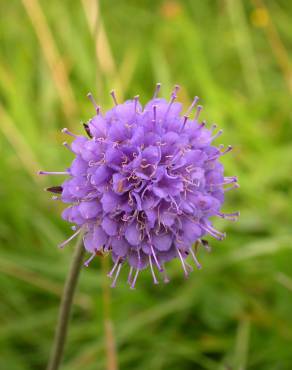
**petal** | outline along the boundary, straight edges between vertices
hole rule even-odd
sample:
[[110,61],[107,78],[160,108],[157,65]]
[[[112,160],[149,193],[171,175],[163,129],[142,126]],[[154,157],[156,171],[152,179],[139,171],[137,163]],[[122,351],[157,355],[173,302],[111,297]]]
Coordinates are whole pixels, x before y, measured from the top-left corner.
[[109,179],[112,173],[112,169],[111,171],[106,165],[100,165],[95,171],[94,175],[92,175],[91,179],[91,183],[96,186],[103,184],[103,183]]
[[186,241],[192,243],[202,236],[202,230],[200,226],[196,223],[186,218],[185,218],[182,223],[182,238]]
[[85,223],[85,219],[82,216],[79,211],[78,206],[73,206],[66,208],[62,213],[62,218],[65,220],[78,225],[81,225]]
[[88,251],[93,252],[96,250],[100,250],[105,243],[107,242],[108,238],[106,234],[100,226],[95,226],[92,231],[88,232],[85,236],[84,239],[84,243],[85,247]]
[[79,204],[78,208],[81,215],[86,219],[94,218],[95,217],[101,212],[102,208],[100,202],[96,200],[92,200],[94,201],[84,201]]
[[162,213],[161,212],[160,218],[161,222],[166,226],[172,226],[175,220],[176,215],[166,211]]
[[152,238],[152,241],[155,248],[160,251],[165,251],[169,250],[172,244],[172,237],[168,234],[160,235],[156,235],[154,234]]
[[141,242],[140,237],[140,233],[135,222],[132,223],[132,224],[127,227],[125,233],[125,237],[130,244],[134,246],[136,246],[140,244]]
[[102,222],[102,224],[101,224],[103,229],[109,236],[113,236],[117,234],[118,228],[118,224],[113,220],[108,217],[105,217]]
[[119,173],[115,173],[112,178],[113,180],[113,189],[115,193],[122,194],[129,190],[130,189],[132,185],[127,178]]
[[107,124],[104,118],[99,114],[100,115],[95,116],[90,120],[88,124],[90,131],[91,135],[97,138],[105,138],[107,133]]
[[157,219],[157,213],[156,211],[152,209],[149,209],[145,211],[147,218],[147,223],[149,227],[149,228],[153,228]]
[[73,161],[70,167],[70,173],[74,176],[80,176],[86,174],[87,169],[88,167],[88,163],[83,160],[80,156],[77,156]]
[[143,160],[148,164],[156,164],[159,162],[160,158],[160,150],[155,146],[148,146],[142,153]]
[[130,246],[127,241],[123,238],[117,238],[117,237],[112,239],[112,249],[114,254],[120,257],[122,257],[126,256],[130,248]]
[[120,150],[116,148],[109,148],[105,153],[105,160],[108,166],[113,168],[116,169],[120,167],[123,160],[123,152]]
[[105,212],[111,212],[117,209],[118,206],[120,205],[121,199],[119,196],[111,191],[107,191],[109,192],[104,193],[101,199],[102,207]]
[[74,153],[79,154],[81,153],[85,144],[88,140],[86,137],[80,136],[73,141],[71,145],[71,149],[72,149]]
[[168,251],[160,252],[159,252],[157,257],[160,263],[167,262],[177,257],[177,252],[175,247],[173,245]]
[[148,263],[148,259],[146,255],[141,251],[139,251],[139,253],[135,250],[130,250],[130,251],[128,255],[128,262],[130,265],[130,266],[135,268],[141,270],[147,267]]

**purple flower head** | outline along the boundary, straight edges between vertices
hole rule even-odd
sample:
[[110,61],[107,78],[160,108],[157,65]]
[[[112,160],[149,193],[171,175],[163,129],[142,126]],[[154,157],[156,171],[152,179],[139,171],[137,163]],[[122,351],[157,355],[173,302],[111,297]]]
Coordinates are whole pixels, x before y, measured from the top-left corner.
[[84,126],[87,137],[74,135],[65,128],[63,132],[75,138],[71,144],[64,145],[74,153],[75,157],[69,169],[64,172],[39,172],[43,174],[64,174],[69,176],[61,186],[50,187],[49,191],[60,194],[59,199],[71,205],[63,211],[63,218],[74,224],[75,233],[60,246],[65,245],[82,230],[84,234],[84,247],[91,255],[85,266],[98,254],[110,252],[114,263],[109,275],[113,280],[112,286],[115,286],[120,271],[127,263],[130,267],[128,279],[130,286],[134,288],[139,272],[149,267],[153,277],[154,283],[158,283],[155,270],[162,274],[164,281],[169,282],[165,270],[165,263],[175,258],[179,259],[186,277],[192,269],[186,259],[191,258],[197,267],[201,267],[196,255],[198,244],[208,249],[208,244],[203,237],[208,234],[221,241],[225,235],[214,228],[210,219],[213,216],[234,220],[238,217],[238,212],[227,214],[221,212],[225,192],[238,186],[236,177],[224,177],[224,167],[219,162],[220,157],[230,151],[232,147],[214,146],[213,142],[223,131],[215,133],[216,125],[208,129],[205,123],[198,120],[202,106],[197,107],[193,118],[189,118],[197,103],[197,96],[186,113],[182,114],[182,105],[175,101],[178,87],[174,88],[169,101],[156,97],[161,85],[157,84],[154,96],[143,108],[137,97],[122,104],[117,103],[114,92],[111,92],[115,106],[103,115],[90,94],[89,96],[96,108],[96,115]]

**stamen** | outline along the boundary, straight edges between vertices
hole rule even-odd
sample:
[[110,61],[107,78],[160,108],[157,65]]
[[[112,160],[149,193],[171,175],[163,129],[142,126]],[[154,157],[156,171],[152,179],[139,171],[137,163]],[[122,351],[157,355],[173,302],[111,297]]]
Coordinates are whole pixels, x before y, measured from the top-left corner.
[[235,175],[234,177],[224,177],[224,181],[220,183],[216,183],[210,184],[211,187],[215,187],[227,185],[233,183],[237,183],[238,179]]
[[134,98],[134,110],[136,114],[137,112],[137,107],[139,100],[139,95],[136,95]]
[[84,266],[87,267],[88,267],[90,263],[96,256],[96,252],[94,252],[90,257],[89,259],[84,262]]
[[89,138],[92,138],[93,137],[90,131],[89,126],[88,124],[84,123],[83,122],[83,126],[85,131]]
[[120,261],[120,260],[118,257],[112,269],[107,275],[108,277],[112,278],[112,276],[114,272]]
[[152,122],[156,125],[157,123],[157,105],[153,105],[152,109],[153,107],[153,118]]
[[223,192],[225,192],[235,189],[239,188],[241,186],[237,183],[234,183],[231,187],[223,189]]
[[87,96],[92,103],[95,109],[97,114],[99,114],[100,107],[99,107],[95,101],[94,97],[93,97],[92,93],[89,92],[87,95]]
[[165,119],[168,114],[171,107],[173,103],[177,97],[177,95],[176,95],[180,87],[178,86],[180,85],[175,85],[175,86],[171,94],[171,96],[167,109],[165,113],[164,118]]
[[141,270],[137,269],[136,272],[135,276],[130,287],[130,289],[135,289],[135,286],[138,275],[140,271]]
[[156,99],[160,90],[161,86],[161,83],[157,83],[156,86],[153,97],[153,99]]
[[[207,161],[215,160],[216,159],[226,154],[232,150],[233,148],[232,146],[228,145],[228,147],[223,151],[215,155],[208,158]],[[221,150],[223,146],[220,143],[220,148]]]
[[186,266],[189,270],[191,272],[193,272],[193,267],[185,260],[184,262]]
[[198,128],[199,129],[201,129],[205,127],[206,125],[206,120],[202,121]]
[[128,284],[132,284],[131,283],[132,276],[133,268],[131,265],[127,280]]
[[149,262],[152,275],[154,284],[159,284],[159,283],[155,275],[155,274],[152,263],[152,259],[150,255],[149,256]]
[[177,95],[178,90],[179,92],[180,87],[179,85],[175,85],[173,90],[171,94],[171,99],[170,101],[172,102],[176,99]]
[[74,153],[74,152],[71,147],[67,142],[63,142],[62,145],[68,149],[70,151]]
[[240,216],[240,212],[238,211],[239,212],[229,213],[223,213],[217,212],[216,214],[217,216],[222,218],[225,219],[232,221],[237,221],[239,216]]
[[196,122],[198,120],[201,110],[202,112],[203,107],[204,106],[198,105],[196,111],[194,119]]
[[216,239],[219,240],[223,240],[226,236],[226,234],[224,233],[222,233],[218,231],[209,225],[201,224],[200,225],[202,228]]
[[112,97],[115,105],[117,106],[118,104],[116,97],[115,92],[113,89],[110,93],[110,94]]
[[63,128],[61,131],[61,132],[66,134],[75,138],[78,138],[78,136],[69,131],[67,128]]
[[193,109],[197,103],[199,99],[198,95],[197,97],[196,95],[193,100],[193,101],[185,114],[185,116],[189,116]]
[[122,264],[121,262],[118,266],[118,268],[115,276],[113,281],[111,285],[111,288],[114,288],[116,286],[116,282],[120,272],[122,265]]
[[188,278],[188,274],[183,258],[181,254],[181,253],[178,248],[176,249],[182,265],[184,272],[185,278]]
[[212,132],[217,128],[217,124],[212,124],[211,128],[211,132]]
[[162,272],[163,270],[163,269],[159,263],[155,253],[152,245],[150,245],[150,248],[155,262],[157,266],[159,271]]
[[191,247],[189,250],[192,256],[197,268],[199,269],[203,268],[202,267],[197,258],[193,250],[192,249]]
[[217,133],[210,138],[210,142],[216,139],[220,136],[222,135],[223,131],[221,128]]
[[69,173],[67,172],[56,172],[42,171],[38,171],[38,174],[41,175],[69,175]]
[[186,113],[183,117],[183,123],[182,127],[183,129],[186,123],[189,118],[189,117]]
[[141,250],[137,249],[138,261],[138,266],[140,269],[141,265],[141,258],[140,251]]
[[162,272],[163,276],[163,280],[165,284],[169,283],[170,281],[170,280],[167,275],[167,273],[163,264],[163,270],[165,271]]
[[209,254],[212,250],[212,249],[207,240],[203,239],[201,239],[199,240],[202,245]]
[[72,240],[80,233],[81,229],[81,228],[79,229],[70,237],[66,240],[60,244],[59,243],[59,248],[62,248]]
[[63,189],[62,186],[52,186],[54,187],[49,187],[45,189],[46,191],[58,194],[62,193]]

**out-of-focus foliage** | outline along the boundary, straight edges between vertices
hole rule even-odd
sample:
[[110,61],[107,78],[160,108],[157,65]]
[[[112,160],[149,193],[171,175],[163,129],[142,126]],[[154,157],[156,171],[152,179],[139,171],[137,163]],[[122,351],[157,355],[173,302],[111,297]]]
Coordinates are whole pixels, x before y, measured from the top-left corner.
[[[95,0],[57,1],[20,0],[0,2],[0,38],[1,46],[0,71],[0,143],[1,147],[0,178],[1,219],[0,284],[1,297],[0,310],[0,368],[12,370],[44,369],[51,344],[62,286],[70,261],[73,246],[61,251],[55,246],[70,234],[70,228],[59,216],[63,206],[57,202],[52,202],[42,189],[58,179],[36,177],[37,169],[63,169],[70,161],[71,155],[60,145],[64,141],[60,129],[67,126],[78,133],[82,131],[80,121],[88,119],[94,110],[85,96],[89,90],[106,109],[111,106],[108,91],[115,87],[120,100],[139,94],[143,102],[151,96],[156,82],[163,82],[162,94],[167,97],[174,83],[181,84],[180,98],[186,106],[194,95],[199,95],[207,111],[202,116],[210,123],[216,122],[225,131],[221,142],[235,145],[235,150],[224,159],[228,175],[239,175],[241,189],[228,194],[226,211],[241,209],[241,217],[237,225],[216,221],[216,227],[227,231],[227,239],[220,243],[212,241],[213,251],[209,256],[203,250],[198,254],[204,267],[202,271],[194,271],[189,280],[183,280],[179,263],[172,263],[169,273],[172,279],[170,284],[153,286],[150,273],[142,273],[135,291],[130,291],[121,277],[117,288],[112,291],[111,315],[114,323],[120,368],[140,370],[223,369],[290,370],[292,366],[292,273],[291,227],[292,215],[292,121],[291,106],[292,84],[292,5],[290,1],[238,0],[196,1],[190,0],[121,0],[101,0],[97,9]],[[62,370],[105,369],[105,362],[102,299],[102,275],[99,261],[95,260],[89,268],[82,271]]]

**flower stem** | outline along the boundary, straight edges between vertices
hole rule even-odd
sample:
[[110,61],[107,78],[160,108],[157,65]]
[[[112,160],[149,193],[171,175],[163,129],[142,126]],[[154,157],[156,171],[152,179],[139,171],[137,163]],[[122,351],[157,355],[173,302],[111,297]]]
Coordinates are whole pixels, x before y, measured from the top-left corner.
[[63,355],[67,334],[71,308],[74,294],[76,287],[81,266],[84,250],[83,246],[82,233],[78,237],[71,265],[65,284],[62,296],[61,301],[58,320],[56,328],[54,340],[48,364],[47,370],[57,370],[61,362]]
[[106,370],[118,370],[118,366],[116,349],[116,345],[114,335],[113,324],[111,318],[111,289],[108,282],[107,275],[109,267],[108,258],[104,257],[101,260],[103,276],[102,293],[103,312],[104,322],[105,339],[106,361]]

